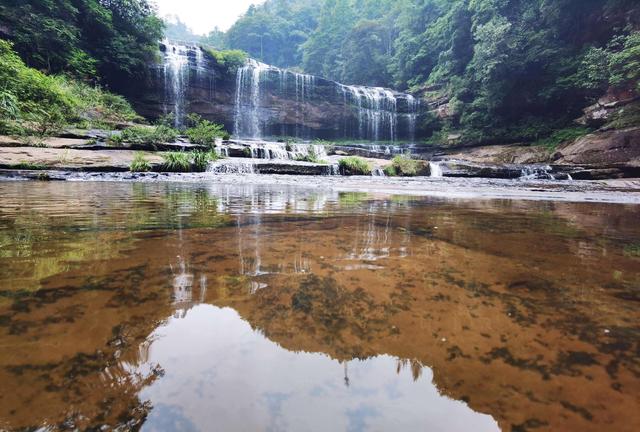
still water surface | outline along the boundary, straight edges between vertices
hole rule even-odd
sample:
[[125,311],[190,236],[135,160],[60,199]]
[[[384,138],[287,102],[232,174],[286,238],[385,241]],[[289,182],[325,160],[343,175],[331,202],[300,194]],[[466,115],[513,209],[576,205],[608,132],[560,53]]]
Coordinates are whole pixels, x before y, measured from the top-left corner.
[[0,430],[40,430],[247,431],[443,431],[640,430],[640,206],[608,204],[455,200],[322,192],[291,188],[112,183],[0,183]]

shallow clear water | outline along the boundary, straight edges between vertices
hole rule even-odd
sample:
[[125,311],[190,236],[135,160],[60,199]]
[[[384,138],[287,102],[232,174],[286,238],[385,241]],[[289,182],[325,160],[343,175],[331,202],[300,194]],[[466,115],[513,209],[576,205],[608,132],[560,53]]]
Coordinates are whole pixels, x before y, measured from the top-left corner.
[[416,430],[445,431],[540,430],[640,430],[640,245],[639,206],[630,205],[494,200],[455,200],[328,192],[282,187],[120,183],[24,183],[0,183],[0,429],[82,430],[104,428],[156,430]]

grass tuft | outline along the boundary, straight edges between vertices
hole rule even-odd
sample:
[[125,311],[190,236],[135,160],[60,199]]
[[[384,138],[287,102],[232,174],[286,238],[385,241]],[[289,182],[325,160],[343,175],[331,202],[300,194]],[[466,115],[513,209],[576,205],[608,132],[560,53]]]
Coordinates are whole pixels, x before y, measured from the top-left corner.
[[372,171],[371,165],[365,160],[359,157],[351,156],[353,157],[345,157],[339,161],[339,168],[342,175],[352,176],[357,175],[371,175]]

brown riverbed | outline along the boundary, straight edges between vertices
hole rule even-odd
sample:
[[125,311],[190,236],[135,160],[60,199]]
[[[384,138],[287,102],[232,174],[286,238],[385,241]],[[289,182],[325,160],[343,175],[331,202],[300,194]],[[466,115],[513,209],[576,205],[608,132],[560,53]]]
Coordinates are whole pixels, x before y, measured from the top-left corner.
[[46,430],[114,428],[151,430],[499,430],[634,431],[640,429],[640,246],[639,205],[632,204],[428,197],[347,192],[276,185],[213,185],[165,183],[11,182],[0,186],[0,429],[17,430],[42,427]]

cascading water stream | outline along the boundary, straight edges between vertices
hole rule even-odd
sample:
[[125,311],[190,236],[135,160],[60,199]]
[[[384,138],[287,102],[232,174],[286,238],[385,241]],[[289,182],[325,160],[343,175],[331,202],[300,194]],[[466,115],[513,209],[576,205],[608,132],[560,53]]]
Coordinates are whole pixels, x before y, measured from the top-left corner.
[[165,40],[165,45],[166,49],[164,55],[163,69],[165,96],[165,114],[169,114],[168,105],[173,105],[174,125],[177,128],[182,128],[185,114],[185,96],[188,83],[188,75],[189,61],[185,47],[171,44]]
[[[163,43],[165,48],[162,69],[164,85],[164,114],[174,114],[174,127],[181,129],[184,125],[184,120],[187,113],[187,95],[193,77],[196,81],[205,80],[209,87],[209,96],[213,97],[215,78],[214,70],[207,68],[203,52],[199,47],[173,44],[166,39]],[[191,70],[195,70],[195,77],[190,75]]]
[[429,162],[430,173],[430,177],[435,178],[441,178],[443,177],[443,173],[442,168],[439,162]]
[[250,59],[244,67],[238,69],[236,79],[235,111],[234,120],[234,134],[239,137],[257,139],[262,138],[262,132],[260,116],[262,78],[265,72],[271,68],[267,65]]
[[[236,79],[234,133],[237,138],[260,139],[269,134],[273,137],[274,129],[269,129],[269,125],[280,125],[278,131],[283,136],[290,134],[299,139],[312,139],[314,135],[311,124],[320,122],[324,113],[322,105],[327,99],[330,103],[343,105],[342,116],[335,117],[341,122],[343,138],[352,138],[364,141],[385,141],[398,142],[401,130],[403,136],[415,141],[419,103],[413,96],[399,93],[380,87],[350,86],[319,79],[312,75],[297,73],[272,67],[251,59],[246,65],[238,69]],[[326,92],[326,87],[338,88],[338,97],[334,102]],[[281,101],[281,105],[274,105],[274,101]]]
[[358,126],[358,139],[364,140],[377,141],[385,139],[391,141],[397,141],[398,117],[397,107],[398,109],[397,99],[393,92],[387,89],[376,87],[353,86],[339,85],[346,105],[349,103],[353,104],[357,110]]

